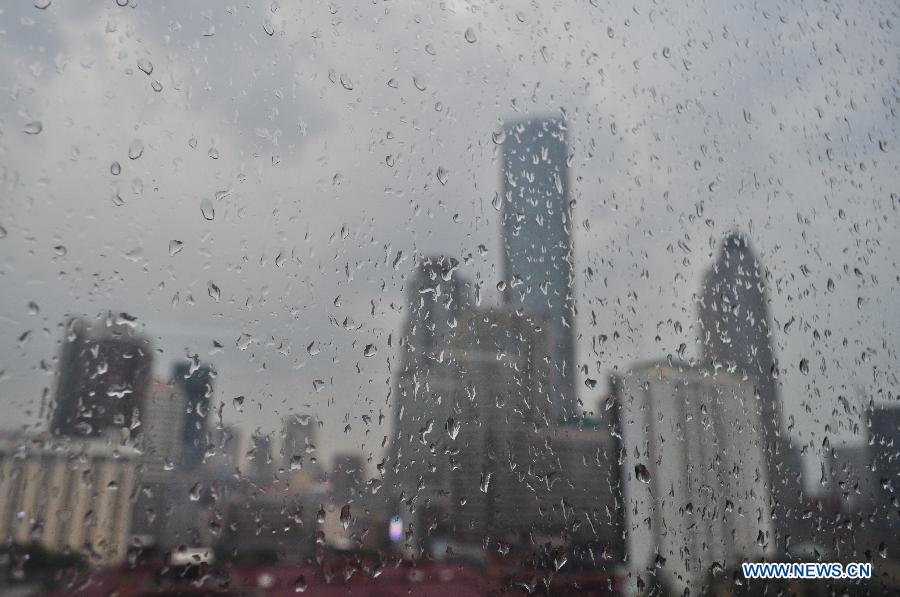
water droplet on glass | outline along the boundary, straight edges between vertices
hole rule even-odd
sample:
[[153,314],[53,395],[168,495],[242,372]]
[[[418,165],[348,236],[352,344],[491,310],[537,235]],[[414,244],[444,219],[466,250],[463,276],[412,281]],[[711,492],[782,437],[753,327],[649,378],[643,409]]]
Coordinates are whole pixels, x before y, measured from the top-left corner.
[[469,43],[476,43],[477,39],[476,35],[473,29],[470,27],[465,30],[464,36],[465,40]]
[[799,364],[799,368],[802,374],[807,375],[808,375],[809,371],[809,363],[808,359],[804,358],[802,358]]
[[199,501],[202,489],[202,482],[196,482],[191,488],[189,493],[189,497],[191,501]]
[[219,153],[217,149],[218,148],[212,147],[208,150],[208,156],[212,159],[217,160],[219,157]]
[[663,57],[668,59],[669,58],[671,53],[669,47],[664,47],[662,51],[662,53]]
[[506,132],[502,130],[500,131],[496,131],[492,133],[492,140],[495,144],[499,145],[505,142],[506,136]]
[[144,57],[139,59],[137,63],[138,68],[147,75],[150,75],[153,71],[153,66],[152,62],[148,59]]
[[480,491],[484,493],[488,492],[492,474],[491,472],[483,472],[481,476],[480,485]]
[[265,32],[268,36],[273,36],[275,31],[274,25],[273,25],[271,21],[267,20],[263,23],[263,28]]
[[349,91],[354,89],[353,83],[347,75],[343,74],[340,77],[340,82],[343,88]]
[[308,589],[308,584],[306,580],[304,575],[301,575],[295,580],[294,587],[295,592],[304,592]]
[[34,4],[33,2],[34,7],[43,10],[47,8],[51,5],[51,0],[34,0]]
[[436,172],[436,177],[441,184],[442,185],[446,185],[448,178],[448,173],[443,167],[439,167]]
[[215,210],[212,202],[209,198],[204,198],[201,202],[200,207],[202,215],[205,219],[210,221],[214,219],[215,215]]
[[132,160],[136,160],[141,157],[144,151],[144,145],[142,141],[136,138],[130,145],[128,151],[128,157]]
[[313,381],[313,386],[315,391],[317,392],[321,391],[324,387],[325,386],[325,382],[323,380],[317,379]]
[[446,423],[445,428],[449,436],[453,440],[455,440],[460,430],[460,422],[452,418],[448,418]]
[[221,295],[221,290],[214,282],[210,281],[208,283],[208,294],[214,301],[219,302]]
[[364,356],[367,357],[372,357],[376,355],[377,353],[377,346],[376,348],[373,344],[369,344],[365,346],[364,351]]
[[42,132],[43,126],[40,121],[32,121],[27,123],[26,123],[23,130],[27,134],[32,135],[36,135]]
[[173,256],[180,252],[183,248],[183,242],[178,240],[171,240],[169,244],[169,256]]
[[640,482],[645,483],[650,483],[650,472],[644,464],[639,463],[635,467],[635,476]]
[[320,506],[320,508],[317,513],[316,519],[318,524],[324,524],[326,519],[326,513],[323,506]]
[[426,89],[426,85],[425,83],[421,78],[417,77],[413,77],[413,83],[416,89],[420,91],[424,91]]
[[58,245],[53,247],[54,253],[59,256],[65,256],[67,253],[67,248],[63,245]]
[[117,176],[121,173],[121,166],[118,161],[114,161],[111,165],[110,167],[110,171],[112,175]]
[[124,7],[128,5],[129,0],[116,0],[117,5],[121,7]]
[[347,504],[342,507],[340,515],[340,522],[343,529],[347,529],[350,525],[351,519],[351,505]]
[[162,84],[157,80],[153,80],[151,83],[151,87],[154,91],[158,93],[158,92],[162,91]]

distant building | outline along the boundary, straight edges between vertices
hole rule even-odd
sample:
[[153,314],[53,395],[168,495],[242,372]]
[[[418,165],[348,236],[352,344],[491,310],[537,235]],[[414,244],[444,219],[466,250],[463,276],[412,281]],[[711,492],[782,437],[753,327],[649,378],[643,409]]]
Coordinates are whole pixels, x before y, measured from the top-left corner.
[[247,476],[257,482],[265,484],[270,484],[274,480],[275,470],[273,455],[272,440],[270,436],[258,431],[250,436],[249,444],[249,448],[244,455],[246,472]]
[[552,395],[553,419],[571,418],[577,416],[575,378],[576,359],[573,326],[575,305],[573,264],[574,260],[568,169],[567,126],[563,117],[529,117],[504,123],[502,149],[502,236],[506,303],[515,309],[523,307],[530,313],[544,320],[553,331],[554,348],[551,354],[554,373],[553,386],[547,390]]
[[0,438],[0,542],[22,544],[37,542],[53,553],[70,551],[85,555],[91,565],[111,565],[123,561],[128,546],[137,461],[137,455],[131,448],[109,444],[103,439],[89,438],[60,443],[50,437],[7,436]]
[[358,500],[359,495],[365,491],[366,470],[363,455],[356,453],[342,453],[334,456],[333,471],[329,477],[335,504],[342,505]]
[[283,419],[281,452],[282,466],[290,482],[291,487],[296,490],[322,479],[322,471],[316,457],[316,423],[311,417],[291,415]]
[[766,288],[764,269],[745,236],[739,233],[731,233],[723,240],[718,258],[703,278],[699,303],[700,337],[705,366],[733,369],[738,376],[747,375],[759,399],[761,425],[765,442],[768,476],[778,508],[775,513],[782,531],[779,544],[783,543],[797,521],[789,513],[797,508],[802,490],[800,452],[793,447],[788,432],[782,428],[782,407],[777,384],[777,364],[772,347],[772,333]]
[[762,414],[751,384],[723,371],[691,367],[682,363],[654,362],[635,367],[612,380],[613,394],[619,408],[623,442],[623,470],[628,554],[633,573],[649,580],[648,571],[654,569],[678,595],[686,588],[693,594],[703,594],[713,564],[729,569],[746,558],[752,560],[774,555],[776,550],[762,428],[759,420]]
[[399,340],[400,359],[393,392],[394,408],[392,437],[388,451],[386,481],[395,499],[402,500],[408,509],[415,502],[428,500],[435,488],[444,485],[447,472],[446,460],[432,443],[438,441],[440,428],[448,415],[448,393],[456,384],[450,352],[451,343],[458,331],[459,322],[470,305],[469,284],[457,274],[458,261],[450,257],[433,256],[421,259],[406,284],[407,302],[404,330]]
[[[548,360],[553,348],[549,332],[541,322],[507,307],[473,311],[462,323],[459,335],[453,344],[452,355],[455,366],[453,391],[447,393],[448,418],[435,424],[436,445],[443,446],[451,467],[449,482],[442,487],[439,495],[449,516],[450,534],[457,540],[479,542],[484,535],[502,536],[511,541],[524,541],[532,526],[547,519],[534,512],[520,509],[519,499],[530,499],[527,477],[537,474],[535,461],[530,460],[529,446],[535,439],[537,431],[546,429],[553,413],[552,396],[549,389],[553,376]],[[537,492],[541,493],[541,480],[532,477]]]
[[878,493],[878,485],[870,446],[866,444],[860,445],[850,445],[833,448],[827,456],[826,468],[830,485],[831,492],[837,496],[843,510],[847,512],[865,512],[870,511],[874,508]]
[[873,407],[868,414],[870,434],[869,446],[872,463],[872,481],[874,481],[875,491],[873,508],[876,515],[876,520],[881,520],[885,523],[880,526],[878,536],[880,541],[895,541],[900,531],[900,520],[897,516],[898,499],[897,495],[900,490],[900,406],[893,404]]
[[181,462],[182,469],[194,469],[202,463],[207,441],[207,423],[213,391],[213,382],[214,374],[208,365],[201,364],[197,362],[180,362],[175,365],[173,372],[173,382],[182,389],[186,397],[186,409],[182,435]]
[[138,423],[137,414],[145,399],[145,395],[152,371],[152,348],[148,339],[134,334],[127,321],[120,323],[111,316],[104,321],[88,322],[82,319],[73,319],[68,322],[61,350],[55,408],[52,413],[51,432],[56,436],[95,437],[103,435],[111,430],[134,429]]
[[144,546],[169,544],[174,542],[173,514],[175,505],[184,500],[187,490],[182,488],[181,472],[178,467],[180,460],[186,408],[186,397],[181,387],[172,383],[156,381],[151,384],[141,413],[140,442],[141,453],[138,474],[139,489],[133,510],[132,532]]

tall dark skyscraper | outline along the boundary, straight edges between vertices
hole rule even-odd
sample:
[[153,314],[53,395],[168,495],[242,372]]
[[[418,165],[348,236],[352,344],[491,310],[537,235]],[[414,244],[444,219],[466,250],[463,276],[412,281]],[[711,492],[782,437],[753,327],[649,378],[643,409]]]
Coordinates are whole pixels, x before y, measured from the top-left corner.
[[213,391],[213,374],[209,366],[201,364],[186,362],[180,362],[175,365],[173,373],[173,381],[183,389],[186,399],[186,412],[183,429],[181,453],[182,467],[189,469],[194,468],[202,462],[206,447],[207,420]]
[[64,436],[99,436],[112,429],[133,428],[140,408],[144,401],[152,370],[152,347],[147,339],[134,334],[128,325],[117,323],[111,315],[104,321],[88,322],[82,319],[73,319],[67,323],[60,359],[56,402],[51,421],[51,433]]
[[735,366],[738,373],[751,379],[759,399],[769,480],[777,503],[776,516],[795,505],[795,500],[801,488],[797,480],[800,466],[797,452],[791,447],[789,435],[781,429],[782,411],[776,380],[776,364],[771,344],[772,338],[763,269],[745,236],[733,231],[723,240],[718,258],[703,279],[699,309],[701,344],[705,362],[727,367]]
[[527,311],[547,321],[554,337],[552,354],[556,380],[553,386],[553,401],[558,407],[554,417],[565,419],[576,415],[574,336],[572,328],[574,319],[573,266],[574,261],[567,161],[567,125],[561,117],[534,117],[505,123],[502,150],[502,240],[504,256],[505,301],[514,308],[524,307]]
[[448,393],[456,381],[451,366],[450,348],[463,313],[469,306],[469,284],[457,274],[458,261],[444,256],[432,256],[421,259],[406,283],[407,308],[403,334],[400,340],[400,359],[394,387],[394,433],[389,452],[390,474],[397,494],[409,499],[421,491],[429,495],[438,487],[445,475],[446,457],[434,448],[447,436],[443,430],[449,411]]

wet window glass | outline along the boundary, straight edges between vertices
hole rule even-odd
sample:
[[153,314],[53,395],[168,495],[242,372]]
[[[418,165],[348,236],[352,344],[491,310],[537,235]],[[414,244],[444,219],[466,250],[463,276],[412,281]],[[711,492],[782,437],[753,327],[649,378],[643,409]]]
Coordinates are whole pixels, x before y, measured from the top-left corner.
[[0,593],[12,595],[290,594],[343,595],[900,595],[900,404],[898,396],[900,193],[900,10],[895,2],[476,2],[212,2],[16,0],[0,8]]

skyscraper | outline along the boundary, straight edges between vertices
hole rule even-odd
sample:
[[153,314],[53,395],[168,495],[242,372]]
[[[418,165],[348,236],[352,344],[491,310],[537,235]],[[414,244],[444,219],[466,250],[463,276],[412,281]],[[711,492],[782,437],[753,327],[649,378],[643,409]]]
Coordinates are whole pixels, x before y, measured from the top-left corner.
[[53,434],[64,436],[99,436],[110,430],[132,429],[136,427],[138,412],[144,400],[152,369],[152,349],[149,340],[133,333],[131,327],[110,317],[103,321],[88,322],[82,319],[72,319],[67,324],[61,352],[55,408],[52,413],[51,430]]
[[504,257],[505,301],[514,307],[523,306],[531,313],[547,321],[555,339],[553,361],[556,377],[553,389],[553,400],[557,407],[556,418],[563,419],[573,417],[576,413],[574,342],[572,328],[574,318],[572,229],[567,162],[566,122],[560,117],[534,117],[505,123],[502,150],[502,239]]
[[449,402],[447,395],[456,382],[451,368],[450,345],[458,330],[458,323],[469,304],[468,283],[457,275],[458,261],[444,256],[422,258],[406,284],[407,308],[404,333],[400,339],[400,356],[394,391],[394,417],[393,437],[389,452],[390,476],[397,494],[408,500],[422,490],[431,495],[445,475],[446,459],[434,449],[434,443],[440,441],[440,429],[446,420]]
[[181,458],[183,467],[189,469],[195,468],[202,462],[206,447],[207,421],[210,403],[213,392],[212,380],[214,375],[209,366],[193,362],[181,362],[174,365],[173,380],[183,391],[186,397],[186,414],[184,419],[182,439]]
[[718,258],[703,278],[699,308],[701,343],[704,361],[709,365],[734,368],[738,375],[745,375],[751,380],[760,402],[762,434],[765,445],[768,475],[777,504],[776,515],[785,513],[797,504],[796,499],[801,489],[797,480],[800,466],[797,452],[791,446],[787,432],[781,430],[782,411],[776,383],[777,365],[771,345],[772,337],[763,270],[746,237],[733,231],[723,240]]
[[677,595],[687,588],[692,595],[705,594],[709,570],[715,563],[726,568],[737,566],[744,558],[770,557],[776,551],[775,528],[771,515],[764,448],[760,436],[760,405],[753,397],[753,384],[724,371],[665,361],[638,365],[611,380],[615,400],[621,411],[622,457],[629,564],[633,573],[648,579],[646,570],[656,570]]

